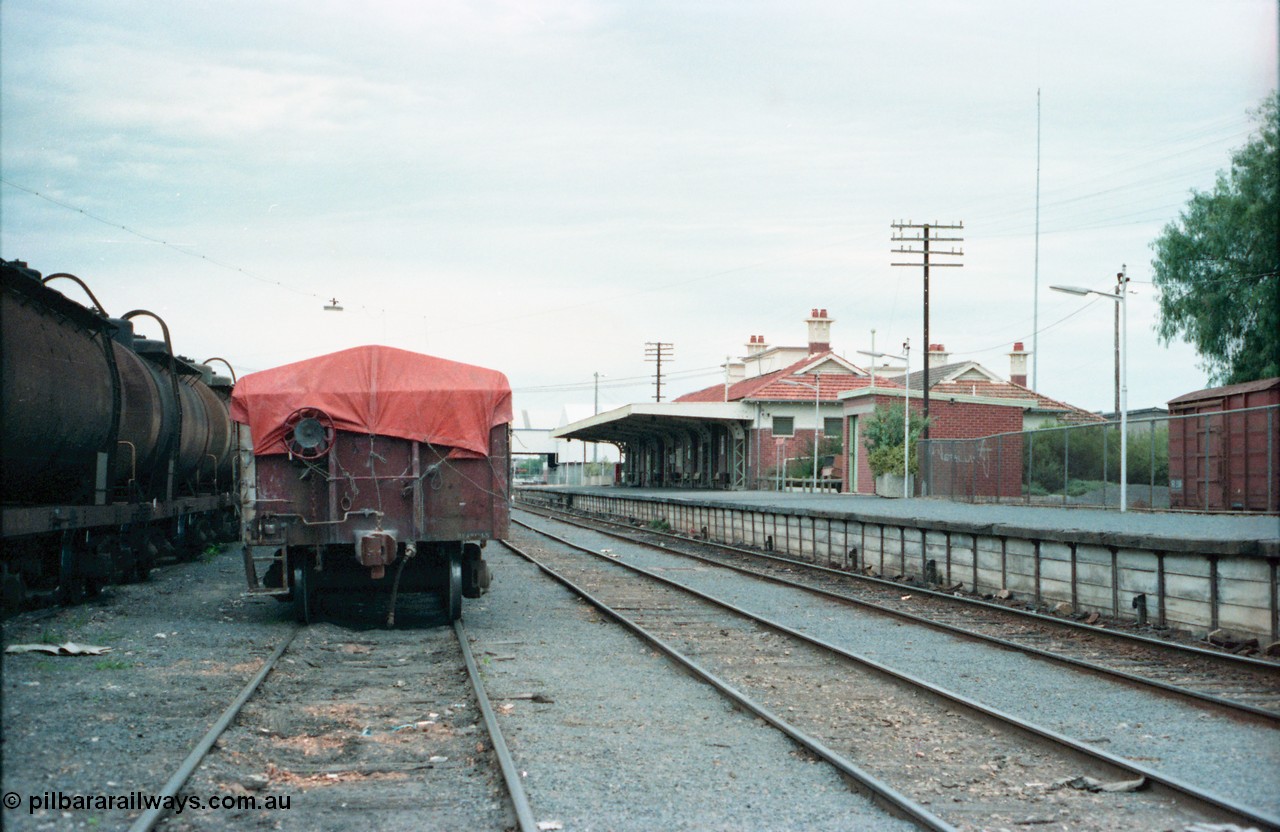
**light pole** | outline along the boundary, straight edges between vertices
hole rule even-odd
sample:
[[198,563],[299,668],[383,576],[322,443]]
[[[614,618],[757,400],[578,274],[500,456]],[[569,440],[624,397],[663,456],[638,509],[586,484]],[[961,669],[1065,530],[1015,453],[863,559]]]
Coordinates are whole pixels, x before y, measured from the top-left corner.
[[1121,433],[1120,486],[1120,512],[1127,512],[1127,284],[1128,280],[1122,271],[1118,289],[1115,293],[1095,290],[1083,287],[1054,285],[1049,288],[1053,290],[1079,296],[1085,296],[1092,294],[1107,298],[1118,303],[1122,319],[1120,349],[1121,378],[1120,385],[1120,429]]
[[[599,397],[598,393],[599,387],[599,380],[604,374],[595,371],[594,376],[594,394],[593,415],[598,415],[599,411]],[[593,456],[592,460],[594,466],[598,461],[598,443],[593,441]]]
[[819,449],[818,434],[821,426],[820,407],[820,375],[816,375],[816,385],[810,385],[804,382],[793,380],[783,380],[783,383],[805,387],[815,391],[815,425],[813,439],[813,456],[812,491],[817,494],[817,483],[819,463],[818,453]]

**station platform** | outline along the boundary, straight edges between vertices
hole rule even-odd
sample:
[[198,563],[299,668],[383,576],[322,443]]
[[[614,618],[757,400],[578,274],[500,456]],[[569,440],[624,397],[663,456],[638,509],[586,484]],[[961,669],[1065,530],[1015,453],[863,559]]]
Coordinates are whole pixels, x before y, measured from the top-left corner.
[[1072,614],[1095,612],[1117,619],[1180,628],[1201,636],[1222,628],[1273,642],[1280,639],[1280,517],[1273,515],[1227,515],[1110,511],[1105,509],[960,503],[928,498],[893,499],[847,494],[591,486],[538,486],[518,488],[519,499],[533,505],[576,510],[689,533],[714,541],[758,547],[827,566],[891,578],[915,580],[977,594],[1011,597]]
[[1155,549],[1280,556],[1280,517],[1273,515],[1236,515],[1183,512],[1122,512],[1105,509],[997,504],[972,504],[925,498],[891,499],[867,495],[760,491],[718,491],[705,489],[643,488],[599,486],[544,486],[537,490],[662,501],[692,505],[734,506],[756,510],[781,509],[811,513],[847,515],[851,519],[894,524],[913,521],[941,529],[983,533],[997,529],[1043,533],[1051,539],[1073,538],[1082,542],[1109,543]]

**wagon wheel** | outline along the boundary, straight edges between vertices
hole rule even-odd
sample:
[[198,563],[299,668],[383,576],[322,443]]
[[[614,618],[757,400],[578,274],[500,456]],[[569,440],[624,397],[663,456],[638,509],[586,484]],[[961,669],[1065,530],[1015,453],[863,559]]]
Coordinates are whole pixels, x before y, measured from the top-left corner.
[[462,597],[462,566],[461,559],[457,557],[450,557],[448,563],[448,582],[446,606],[446,611],[449,621],[458,621],[461,617]]
[[67,606],[72,606],[84,600],[86,586],[80,563],[81,555],[68,533],[64,533],[59,557],[57,597],[60,603]]
[[310,624],[313,617],[314,594],[310,586],[310,580],[308,576],[309,570],[305,564],[293,568],[293,604],[295,617],[297,621],[303,624]]

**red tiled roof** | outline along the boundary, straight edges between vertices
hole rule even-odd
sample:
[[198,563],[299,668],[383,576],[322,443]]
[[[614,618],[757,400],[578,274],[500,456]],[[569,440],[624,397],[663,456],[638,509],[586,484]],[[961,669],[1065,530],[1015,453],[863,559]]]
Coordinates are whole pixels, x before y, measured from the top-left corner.
[[1036,401],[1038,409],[1061,411],[1060,419],[1069,422],[1088,422],[1105,421],[1101,416],[1072,405],[1051,398],[1010,381],[976,380],[943,382],[930,385],[930,396],[951,394],[960,395],[972,395],[991,398],[1029,399]]
[[[675,398],[675,402],[714,402],[755,400],[778,401],[814,401],[814,390],[799,384],[787,384],[784,380],[794,376],[797,381],[816,384],[821,401],[835,401],[840,392],[870,386],[870,377],[841,373],[798,374],[797,370],[835,354],[832,350],[810,355],[782,369],[734,383],[729,388],[727,399],[723,383],[715,385]],[[899,388],[899,384],[884,378],[877,377],[877,386]]]

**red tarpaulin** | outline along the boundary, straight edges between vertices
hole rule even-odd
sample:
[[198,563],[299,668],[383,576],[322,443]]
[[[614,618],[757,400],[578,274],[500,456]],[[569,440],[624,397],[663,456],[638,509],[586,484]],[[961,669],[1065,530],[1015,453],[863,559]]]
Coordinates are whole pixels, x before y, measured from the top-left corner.
[[457,449],[467,456],[488,456],[490,429],[512,421],[512,392],[504,374],[493,370],[382,346],[363,346],[334,353],[243,376],[233,388],[231,418],[250,427],[256,455],[287,453],[285,420],[299,408],[316,408],[330,415],[337,430],[403,438]]

